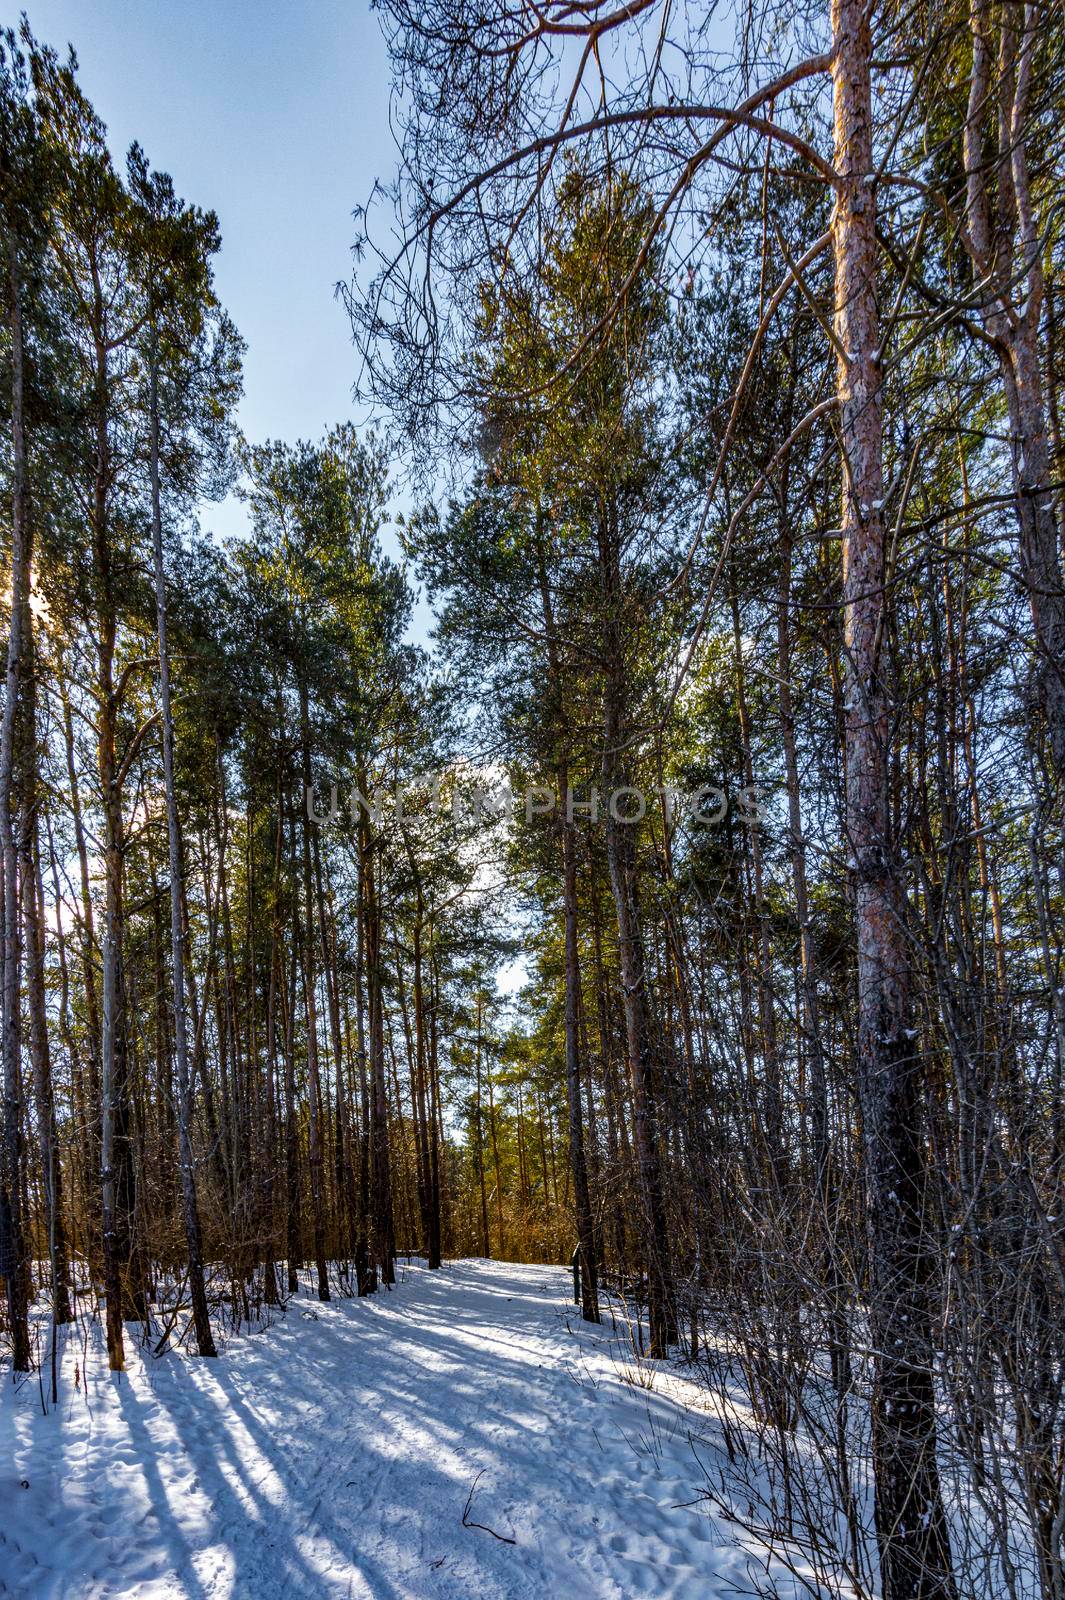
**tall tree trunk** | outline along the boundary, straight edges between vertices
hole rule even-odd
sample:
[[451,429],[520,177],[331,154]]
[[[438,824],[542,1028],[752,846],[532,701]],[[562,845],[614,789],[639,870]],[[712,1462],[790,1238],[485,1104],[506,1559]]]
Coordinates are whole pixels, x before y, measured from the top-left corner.
[[[108,434],[108,348],[103,334],[98,331],[95,346],[94,428],[96,451],[94,467],[92,526],[94,577],[97,590],[97,760],[103,822],[104,925],[101,949],[102,981],[101,1032],[101,1213],[107,1346],[111,1370],[124,1369],[123,1321],[126,1314],[144,1316],[146,1309],[139,1254],[134,1241],[135,1179],[130,1132],[127,1007],[124,967],[124,829],[122,813],[123,766],[117,755],[117,724],[122,685],[113,678],[117,631],[108,525],[108,498],[111,477],[110,444]],[[94,324],[98,330],[103,321],[102,291],[98,290]]]
[[565,962],[565,1045],[570,1161],[574,1187],[574,1197],[581,1270],[580,1274],[582,1318],[590,1322],[600,1322],[595,1232],[589,1188],[582,1119],[579,1036],[579,1013],[580,978],[577,917],[577,879],[574,823],[568,812],[569,784],[567,767],[563,763],[559,773],[560,803],[563,809],[562,832],[564,880]]
[[435,1101],[430,1077],[429,1042],[427,1036],[424,973],[424,952],[425,904],[420,868],[408,834],[404,828],[403,837],[415,889],[414,923],[412,932],[414,1037],[411,1064],[412,1099],[415,1109],[419,1196],[421,1204],[428,1267],[437,1270],[441,1264],[440,1200],[437,1171],[435,1116],[431,1114]]
[[[311,821],[304,808],[301,818],[303,849],[303,875],[305,922],[303,930],[303,969],[306,1018],[309,1116],[309,1144],[308,1159],[311,1189],[315,1257],[319,1299],[324,1302],[330,1299],[325,1243],[325,1197],[323,1191],[322,1099],[319,1067],[316,989],[314,890],[310,836]],[[310,733],[307,685],[300,681],[301,735],[304,792],[305,798],[311,791]]]
[[389,1139],[384,1026],[383,965],[381,911],[373,854],[367,860],[365,883],[366,897],[366,958],[369,1014],[370,1148],[374,1255],[380,1268],[382,1282],[388,1286],[395,1282],[395,1239]]
[[43,886],[41,877],[37,783],[35,662],[33,656],[32,619],[26,637],[28,671],[25,700],[25,717],[21,881],[25,935],[30,1054],[34,1085],[46,1227],[49,1254],[53,1318],[57,1325],[73,1319],[68,1282],[69,1265],[63,1209],[63,1177],[59,1151],[46,1002]]
[[174,728],[171,693],[160,487],[158,358],[158,336],[152,328],[150,395],[150,449],[151,511],[158,650],[159,690],[162,718],[162,744],[167,823],[175,1063],[176,1067],[178,1151],[183,1219],[188,1259],[190,1297],[198,1351],[203,1358],[216,1355],[204,1284],[203,1253],[192,1140],[192,1099],[187,1024],[184,936],[181,887],[183,864],[174,770]]
[[423,908],[420,889],[415,930],[415,1010],[418,1069],[422,1084],[423,1113],[425,1120],[425,1143],[427,1206],[427,1254],[429,1269],[438,1269],[442,1263],[440,1194],[436,1102],[436,1070],[426,1018],[423,948]]
[[31,1364],[28,1319],[29,1267],[25,1239],[21,1179],[21,949],[19,907],[18,842],[15,809],[16,736],[19,728],[29,619],[31,557],[24,405],[24,361],[21,287],[16,243],[9,232],[6,236],[8,311],[12,367],[11,605],[3,714],[0,724],[0,844],[3,872],[3,1002],[2,1037],[4,1109],[2,1162],[0,1166],[0,1273],[4,1275],[15,1371],[28,1371]]
[[607,996],[607,982],[604,968],[599,908],[598,884],[594,872],[589,895],[593,965],[599,1045],[599,1063],[603,1081],[607,1123],[606,1136],[608,1171],[607,1195],[610,1219],[609,1241],[614,1253],[617,1270],[624,1270],[628,1257],[625,1207],[621,1190],[621,1177],[630,1170],[624,1112],[619,1105],[618,1074],[615,1069],[613,1045]]
[[924,1234],[925,1170],[922,1065],[909,1024],[909,977],[901,870],[889,812],[889,737],[893,720],[886,662],[886,561],[883,498],[881,349],[876,287],[875,200],[871,102],[871,29],[865,0],[832,0],[833,86],[837,189],[833,219],[838,388],[844,461],[842,509],[845,649],[847,660],[846,756],[848,845],[851,857],[858,949],[858,1088],[862,1112],[869,1257],[869,1325],[875,1365],[872,1425],[876,1523],[884,1600],[952,1600],[955,1590],[937,1466],[928,1276],[929,1243]]
[[[579,1251],[582,1317],[591,1322],[599,1322],[596,1239],[590,1197],[582,1115],[580,1056],[580,971],[579,966],[576,843],[568,762],[562,757],[557,764],[563,868],[563,903],[565,958],[565,1044],[569,1147]],[[544,526],[538,518],[538,571],[549,674],[548,699],[558,741],[566,739],[564,696],[552,600],[543,545]]]
[[[75,1035],[71,998],[71,981],[67,956],[67,942],[63,927],[63,918],[66,906],[60,885],[55,843],[50,817],[45,816],[56,952],[59,977],[58,1017],[60,1038],[68,1056],[71,1076],[71,1108],[77,1124],[88,1132],[94,1126],[96,1103],[87,1092],[86,1072],[81,1052],[81,1040]],[[97,1165],[90,1140],[86,1139],[72,1151],[70,1172],[71,1190],[71,1220],[92,1215],[97,1193],[96,1175]],[[43,877],[38,838],[38,866],[39,880]],[[42,903],[40,922],[45,925],[46,915]],[[43,901],[43,881],[39,890]]]
[[[481,1253],[483,1258],[490,1259],[491,1255],[486,1183],[485,1176],[482,1107],[482,997],[478,993],[477,1004],[477,1022],[475,1046],[475,1085],[474,1122],[480,1207]],[[543,1161],[545,1200],[547,1192],[546,1155]]]
[[346,1172],[349,1143],[346,1112],[344,1039],[342,1026],[335,923],[332,913],[332,896],[327,894],[319,840],[316,831],[312,844],[316,899],[335,1081],[335,1130],[333,1163],[336,1225],[338,1252],[347,1256],[349,1247],[351,1219],[347,1209],[348,1191]]
[[[374,1292],[377,1286],[376,1267],[371,1263],[369,1245],[370,1207],[370,1162],[371,1128],[367,1040],[366,959],[368,905],[366,880],[371,867],[370,846],[365,822],[361,819],[358,838],[356,956],[355,970],[356,1042],[358,1074],[360,1130],[359,1147],[360,1151],[356,1243],[356,1274],[359,1295]],[[365,790],[365,781],[360,773],[359,780],[360,792]]]
[[497,1259],[506,1260],[504,1215],[503,1206],[503,1190],[497,1132],[496,1110],[494,1100],[493,1076],[490,1058],[486,1064],[486,1079],[488,1094],[488,1111],[490,1144],[492,1152],[498,1235],[498,1248]]
[[441,1265],[445,1241],[449,1235],[449,1215],[445,1215],[445,1191],[443,1166],[445,1146],[440,1088],[438,1008],[439,985],[436,954],[433,943],[434,929],[431,921],[429,927],[429,992],[427,1058],[428,1082],[428,1114],[430,1126],[429,1161],[431,1196],[431,1212],[436,1230],[436,1265]]
[[[1039,229],[1028,164],[1029,101],[1043,23],[1038,5],[1002,9],[999,50],[993,50],[993,12],[988,0],[970,0],[971,69],[963,145],[966,191],[965,239],[977,279],[983,323],[997,354],[1007,404],[1021,571],[1031,612],[1037,657],[1036,676],[1053,766],[1059,831],[1065,835],[1065,589],[1055,493],[1047,392],[1040,352],[1039,330],[1046,289]],[[994,110],[998,135],[994,161],[987,158],[986,122]],[[997,217],[993,213],[987,177],[993,169],[997,176]]]
[[278,1089],[279,1079],[278,1053],[279,997],[283,985],[280,901],[284,827],[283,792],[279,763],[275,789],[275,835],[270,902],[270,960],[265,1024],[267,1081],[265,1087],[267,1121],[262,1147],[266,1155],[260,1175],[261,1192],[260,1211],[264,1224],[266,1241],[263,1248],[264,1282],[265,1299],[268,1304],[275,1304],[280,1296],[276,1270],[278,1251],[275,1192],[277,1172]]
[[634,825],[620,820],[611,797],[626,786],[621,752],[624,740],[622,709],[624,703],[621,590],[608,514],[604,512],[601,536],[603,580],[605,678],[602,770],[606,816],[606,854],[617,922],[620,973],[633,1113],[633,1132],[640,1190],[643,1249],[648,1280],[649,1352],[653,1359],[664,1359],[678,1335],[660,1155],[656,1089],[646,986],[645,957],[637,902]]
[[[777,1037],[768,908],[766,902],[761,838],[758,826],[749,828],[749,847],[753,881],[751,897],[757,932],[753,965],[757,987],[760,1040],[764,1077],[762,1096],[767,1185],[773,1196],[778,1219],[785,1211],[788,1171],[784,1145],[784,1122],[780,1059]],[[747,701],[746,676],[739,604],[733,566],[730,598],[732,611],[737,713],[740,733],[744,780],[749,792],[754,789],[754,772],[751,748],[751,724]]]
[[[97,1156],[100,1103],[100,1051],[101,1029],[96,971],[96,938],[88,859],[88,851],[78,783],[72,712],[67,685],[60,668],[58,677],[63,717],[63,727],[70,806],[79,871],[80,907],[80,933],[79,942],[87,1028],[88,1096],[91,1119],[90,1141]],[[97,1205],[98,1197],[94,1193],[93,1204]]]

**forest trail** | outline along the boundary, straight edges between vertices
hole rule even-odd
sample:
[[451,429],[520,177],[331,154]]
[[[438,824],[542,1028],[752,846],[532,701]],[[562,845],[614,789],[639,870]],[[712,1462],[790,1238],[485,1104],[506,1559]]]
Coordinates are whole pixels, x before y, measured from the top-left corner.
[[[746,1558],[703,1502],[693,1505],[702,1478],[688,1435],[704,1459],[718,1447],[695,1385],[655,1365],[652,1389],[635,1382],[625,1331],[583,1325],[568,1302],[569,1275],[557,1268],[464,1261],[436,1273],[401,1265],[398,1287],[369,1299],[320,1304],[303,1293],[265,1333],[232,1338],[218,1362],[144,1358],[132,1337],[129,1372],[118,1381],[107,1370],[100,1329],[94,1324],[86,1354],[78,1331],[66,1343],[59,1409],[43,1417],[36,1379],[0,1397],[0,1592],[51,1600],[122,1595],[144,1600],[349,1596],[356,1600],[708,1600],[745,1591]],[[464,1505],[479,1473],[469,1518],[514,1541],[463,1524]]]

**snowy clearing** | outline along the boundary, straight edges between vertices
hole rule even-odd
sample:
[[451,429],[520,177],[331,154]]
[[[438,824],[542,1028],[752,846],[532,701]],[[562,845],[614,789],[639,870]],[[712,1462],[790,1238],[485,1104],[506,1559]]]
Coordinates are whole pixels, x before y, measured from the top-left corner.
[[[132,1338],[128,1374],[108,1373],[100,1327],[93,1325],[87,1354],[76,1326],[66,1341],[59,1409],[42,1416],[37,1380],[4,1386],[0,1403],[0,1592],[51,1600],[60,1596],[213,1597],[332,1595],[379,1600],[560,1600],[564,1598],[708,1600],[752,1591],[749,1574],[766,1575],[765,1555],[736,1547],[734,1533],[698,1500],[701,1476],[689,1437],[703,1456],[716,1451],[715,1430],[696,1386],[661,1366],[634,1365],[624,1333],[582,1325],[568,1299],[569,1275],[559,1268],[465,1261],[436,1272],[402,1265],[396,1290],[322,1306],[304,1294],[265,1332],[233,1338],[217,1362],[143,1356]],[[790,1597],[792,1584],[783,1577],[776,1592]]]

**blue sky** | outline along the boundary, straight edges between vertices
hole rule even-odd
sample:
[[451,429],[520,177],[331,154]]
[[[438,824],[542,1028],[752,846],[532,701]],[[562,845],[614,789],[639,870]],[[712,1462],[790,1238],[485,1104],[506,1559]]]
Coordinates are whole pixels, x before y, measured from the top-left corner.
[[[364,0],[181,0],[26,0],[30,24],[40,41],[77,49],[82,86],[105,122],[116,156],[137,138],[155,167],[170,172],[182,196],[219,214],[224,246],[215,266],[219,295],[248,343],[240,424],[250,439],[316,437],[334,422],[357,416],[350,395],[357,367],[347,318],[332,294],[335,282],[349,275],[353,209],[368,199],[375,176],[392,177],[396,157],[388,125],[389,73],[378,21]],[[222,534],[244,527],[244,510],[233,501],[204,510],[204,525]]]

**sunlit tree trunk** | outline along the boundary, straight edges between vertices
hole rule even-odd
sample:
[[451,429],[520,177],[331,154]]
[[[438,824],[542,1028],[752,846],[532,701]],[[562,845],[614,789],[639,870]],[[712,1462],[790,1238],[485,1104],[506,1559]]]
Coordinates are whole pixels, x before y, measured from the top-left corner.
[[609,506],[601,510],[599,530],[604,672],[603,743],[602,770],[607,862],[617,921],[619,963],[633,1113],[633,1131],[642,1213],[642,1241],[648,1280],[649,1354],[663,1359],[678,1336],[659,1144],[658,1114],[644,950],[638,908],[634,826],[619,819],[624,813],[612,805],[612,796],[627,787],[622,751],[625,738],[623,715],[624,695],[623,601],[614,527]]
[[[329,1301],[330,1295],[325,1240],[325,1197],[323,1189],[324,1171],[322,1129],[322,1098],[319,1065],[316,990],[314,891],[310,837],[311,821],[304,810],[300,818],[303,844],[303,895],[305,920],[300,931],[303,947],[303,966],[309,1111],[309,1146],[308,1159],[312,1204],[312,1215],[318,1294],[320,1301]],[[306,684],[300,683],[301,731],[304,795],[309,794],[311,779],[309,707]]]
[[598,1281],[595,1236],[583,1132],[578,1015],[580,984],[577,914],[577,880],[574,823],[565,813],[569,791],[568,770],[564,763],[559,772],[560,802],[562,808],[563,886],[565,933],[565,1043],[569,1144],[581,1269],[581,1295],[582,1317],[589,1322],[599,1322]]
[[197,1348],[203,1357],[216,1355],[205,1290],[202,1241],[192,1140],[192,1094],[188,1043],[184,937],[181,888],[183,864],[174,770],[174,729],[171,692],[160,487],[159,431],[158,342],[153,329],[150,388],[150,449],[151,511],[163,760],[167,822],[175,1065],[176,1069],[178,1153],[183,1219],[188,1257],[189,1287]]
[[0,723],[0,843],[3,873],[3,1158],[0,1167],[0,1270],[5,1280],[14,1370],[27,1371],[31,1363],[28,1318],[29,1265],[26,1252],[22,1194],[21,1149],[22,1088],[21,1083],[21,990],[22,956],[19,909],[19,861],[15,782],[16,751],[28,644],[31,560],[24,405],[24,366],[22,296],[16,243],[9,233],[5,236],[8,315],[12,370],[11,391],[12,478],[11,489],[11,600],[3,713]]
[[869,1327],[874,1363],[872,1430],[876,1522],[884,1600],[952,1600],[955,1591],[937,1464],[928,1277],[931,1242],[924,1234],[925,1167],[922,1063],[910,1023],[909,968],[901,863],[889,813],[891,693],[887,669],[886,527],[883,510],[882,373],[876,282],[877,258],[871,102],[871,29],[864,0],[832,0],[833,87],[837,188],[833,221],[838,388],[843,456],[842,525],[847,706],[845,732],[847,791],[846,828],[854,893],[858,962],[857,1081],[862,1114],[869,1259]]

